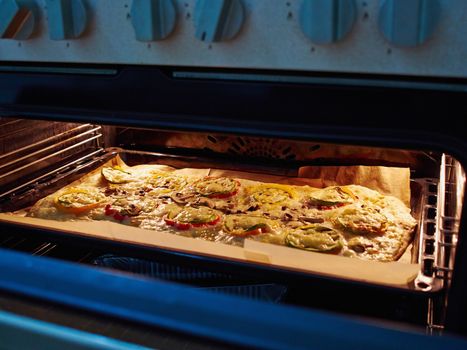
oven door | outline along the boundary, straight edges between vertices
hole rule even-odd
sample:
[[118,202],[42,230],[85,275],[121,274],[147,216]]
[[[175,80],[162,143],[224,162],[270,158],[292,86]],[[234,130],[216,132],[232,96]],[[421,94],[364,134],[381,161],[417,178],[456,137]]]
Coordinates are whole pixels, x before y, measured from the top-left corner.
[[[446,335],[442,337],[430,337],[417,330],[397,330],[386,324],[370,324],[368,320],[354,320],[333,314],[278,305],[192,289],[174,284],[145,279],[104,270],[90,268],[46,258],[29,256],[22,253],[1,250],[0,255],[0,298],[11,300],[11,309],[0,312],[0,334],[3,340],[1,349],[35,348],[54,349],[65,348],[82,349],[142,349],[146,346],[162,349],[168,349],[180,346],[187,349],[203,349],[207,348],[232,349],[250,348],[261,349],[341,349],[348,346],[362,349],[394,349],[403,344],[408,347],[462,349],[467,346],[467,340]],[[18,304],[18,297],[30,301]],[[135,327],[144,333],[133,333]],[[57,310],[68,310],[58,315]],[[10,314],[9,310],[22,315]]]

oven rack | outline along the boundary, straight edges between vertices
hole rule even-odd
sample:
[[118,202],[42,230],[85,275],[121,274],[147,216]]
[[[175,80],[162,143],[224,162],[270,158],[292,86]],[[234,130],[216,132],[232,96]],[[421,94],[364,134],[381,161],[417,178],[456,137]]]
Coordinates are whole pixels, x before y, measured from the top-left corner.
[[[419,216],[418,241],[415,241],[414,247],[416,250],[412,262],[421,264],[421,269],[415,281],[415,286],[418,290],[427,291],[431,290],[437,281],[435,274],[438,259],[436,254],[439,241],[439,235],[436,231],[438,193],[439,179],[424,178],[415,181],[421,187],[420,196],[421,207]],[[441,288],[441,284],[437,283],[437,289]]]
[[[437,191],[433,191],[432,196],[436,196],[438,200],[425,208],[425,212],[427,216],[431,216],[435,213],[435,218],[430,218],[428,222],[428,229],[425,235],[428,237],[427,242],[437,242],[425,247],[430,249],[430,254],[425,257],[428,263],[428,270],[430,278],[436,278],[446,291],[449,287],[451,282],[454,269],[454,262],[456,253],[459,228],[461,220],[461,211],[466,177],[464,172],[458,161],[449,155],[443,154],[441,158],[440,175],[439,185]],[[447,293],[445,293],[443,298],[435,300],[430,298],[428,306],[428,315],[427,324],[429,333],[439,332],[444,329],[445,319],[445,312],[447,304]],[[436,237],[434,241],[432,237]]]
[[35,186],[52,178],[72,167],[85,162],[103,151],[102,139],[103,139],[102,127],[89,124],[59,123],[48,123],[32,120],[7,120],[2,123],[0,138],[0,145],[3,151],[0,157],[0,201],[15,193],[21,193],[27,187]]
[[418,243],[418,260],[422,265],[421,273],[417,279],[416,284],[419,289],[426,290],[435,278],[444,283],[448,282],[452,277],[454,266],[454,260],[461,217],[460,207],[452,204],[460,200],[453,201],[451,197],[464,192],[465,177],[459,164],[454,158],[443,154],[441,162],[440,180],[431,178],[415,180],[422,187],[421,194],[422,207],[421,212],[420,239]]
[[459,228],[461,219],[462,197],[465,185],[465,175],[459,163],[452,157],[444,154],[441,161],[441,174],[440,187],[438,192],[439,200],[437,209],[438,213],[436,225],[436,230],[439,234],[436,270],[436,276],[447,281],[451,280],[454,267],[454,258],[457,245]]
[[2,132],[0,136],[0,144],[5,152],[0,157],[0,211],[11,211],[22,206],[27,206],[30,201],[45,195],[52,184],[64,179],[70,179],[70,175],[88,169],[93,164],[98,162],[99,158],[105,155],[102,141],[103,137],[102,127],[90,124],[56,123],[47,123],[31,120],[8,120],[2,124]]

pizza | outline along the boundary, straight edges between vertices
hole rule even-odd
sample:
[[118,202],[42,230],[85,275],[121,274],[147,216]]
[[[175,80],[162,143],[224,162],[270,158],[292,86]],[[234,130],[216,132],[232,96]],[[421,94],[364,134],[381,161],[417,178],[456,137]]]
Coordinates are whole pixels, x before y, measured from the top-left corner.
[[403,202],[397,198],[385,195],[360,185],[331,186],[324,188],[316,188],[305,185],[299,186],[262,182],[222,176],[201,176],[156,165],[142,165],[130,167],[123,164],[103,167],[81,179],[38,201],[28,212],[28,216],[45,219],[68,221],[84,220],[93,221],[107,220],[158,232],[166,232],[189,237],[240,246],[248,239],[314,252],[352,257],[366,260],[395,261],[403,254],[412,238],[416,222]]

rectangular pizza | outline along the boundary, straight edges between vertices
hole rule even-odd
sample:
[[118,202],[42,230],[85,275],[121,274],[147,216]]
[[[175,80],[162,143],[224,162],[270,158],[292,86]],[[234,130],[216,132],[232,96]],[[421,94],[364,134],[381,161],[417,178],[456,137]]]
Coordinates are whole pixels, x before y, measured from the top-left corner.
[[38,201],[27,213],[29,217],[62,221],[107,221],[153,231],[166,233],[243,247],[246,240],[250,240],[295,248],[300,250],[367,260],[386,262],[398,260],[406,249],[412,238],[416,223],[408,207],[398,198],[355,184],[329,186],[324,188],[255,181],[239,177],[219,176],[210,176],[153,164],[128,166],[120,160],[106,165],[77,181]]

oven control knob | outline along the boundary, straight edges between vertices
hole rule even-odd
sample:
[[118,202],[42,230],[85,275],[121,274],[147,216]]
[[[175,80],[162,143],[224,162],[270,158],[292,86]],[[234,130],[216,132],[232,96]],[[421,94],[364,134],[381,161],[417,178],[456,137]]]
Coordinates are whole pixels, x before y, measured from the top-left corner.
[[35,24],[35,17],[32,8],[20,1],[14,0],[0,0],[0,38],[6,39],[25,40],[31,36],[34,30]]
[[143,42],[150,41],[157,41],[165,39],[171,34],[175,27],[177,13],[173,0],[133,0],[131,11],[131,21],[135,31],[136,39]]
[[85,31],[87,23],[87,15],[85,7],[82,0],[46,0],[47,11],[49,27],[49,35],[51,40],[64,40],[77,38]]
[[198,0],[195,9],[195,14],[194,18],[195,22],[195,36],[200,40],[206,42],[217,42],[229,40],[236,36],[241,29],[245,18],[245,12],[241,0]]
[[355,0],[304,0],[301,7],[299,20],[303,33],[313,42],[317,44],[328,44],[335,43],[345,38],[347,34],[351,31],[356,20],[357,12],[357,8]]
[[385,0],[381,6],[378,21],[380,31],[389,42],[397,46],[404,47],[415,47],[423,44],[434,32],[439,21],[440,13],[440,4],[438,0]]

